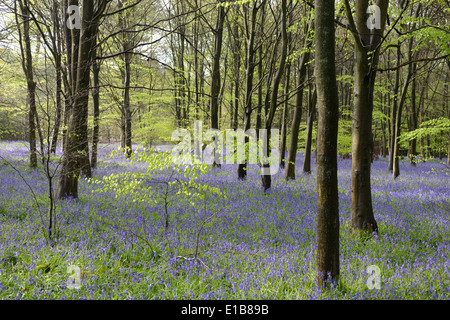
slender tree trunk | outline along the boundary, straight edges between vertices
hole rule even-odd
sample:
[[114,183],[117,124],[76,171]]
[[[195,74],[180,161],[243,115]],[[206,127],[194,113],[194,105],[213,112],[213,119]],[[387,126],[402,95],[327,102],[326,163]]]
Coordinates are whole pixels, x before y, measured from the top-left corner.
[[[388,128],[388,125],[387,120],[383,119],[381,120],[382,134],[381,158],[385,158],[387,154],[386,145],[387,141],[386,132]],[[385,106],[385,105],[387,105],[388,98],[387,100],[388,94],[384,94],[386,95],[382,95],[382,101],[384,101],[382,108],[383,115],[386,115]]]
[[[291,67],[291,63],[289,62],[286,67],[284,94],[285,98],[283,111],[281,121],[282,121],[281,130],[280,158],[280,169],[284,170],[286,166],[287,136],[287,126],[289,111],[289,100],[290,83]],[[292,37],[290,33],[288,35],[288,51],[291,52]],[[292,10],[288,15],[289,25],[292,25]],[[292,0],[289,0],[289,8],[293,7],[292,6]]]
[[29,107],[28,117],[29,131],[30,157],[30,167],[37,167],[36,131],[36,125],[35,120],[37,117],[36,103],[35,96],[36,84],[34,80],[33,69],[32,51],[31,47],[30,32],[30,15],[28,7],[28,0],[19,1],[22,16],[23,32],[23,39],[20,25],[18,17],[19,15],[16,7],[16,20],[19,30],[19,41],[22,57],[22,67],[26,77],[28,94],[27,95],[27,103]]
[[[264,102],[263,99],[263,88],[262,84],[264,76],[263,71],[263,57],[264,49],[262,44],[258,51],[258,64],[257,69],[258,75],[258,82],[260,85],[258,86],[257,99],[258,101],[256,111],[256,133],[257,139],[259,142],[259,131],[262,127],[262,114]],[[261,10],[259,30],[261,35],[264,34],[265,17],[266,1],[261,2]]]
[[[246,77],[245,98],[244,121],[244,133],[251,128],[252,100],[253,81],[255,66],[255,53],[254,46],[256,30],[256,22],[258,7],[256,3],[253,3],[250,26],[248,32],[249,36],[247,48],[247,54]],[[247,159],[245,159],[244,163],[238,165],[238,180],[245,180],[247,176]],[[245,143],[248,143],[249,141],[248,137],[245,138]],[[246,13],[248,10],[246,6],[244,9]]]
[[306,50],[303,54],[301,58],[299,68],[298,87],[298,91],[296,97],[296,105],[294,110],[294,114],[292,123],[290,140],[289,145],[286,169],[285,172],[285,180],[295,180],[295,166],[298,144],[298,138],[300,125],[302,116],[303,100],[304,84],[306,77],[307,65],[309,61],[310,57],[310,49],[312,45],[312,41],[308,39],[310,31],[313,27],[313,22],[311,22],[306,33],[306,37],[305,44]]
[[62,68],[61,45],[60,47],[61,42],[59,28],[58,2],[55,0],[53,2],[53,23],[54,27],[53,48],[55,55],[56,81],[56,109],[55,122],[53,132],[51,148],[51,153],[56,153],[57,144],[61,122],[62,110],[62,102],[61,98],[62,86]]
[[[403,86],[398,106],[396,117],[396,127],[394,133],[394,158],[393,177],[394,181],[400,174],[399,161],[399,140],[401,128],[402,116],[402,111],[404,104],[406,100],[406,96],[411,78],[412,78],[414,70],[413,67],[414,64],[409,64],[407,74]],[[412,49],[413,51],[414,38],[410,38],[408,45],[408,61],[412,61],[413,57]],[[420,2],[415,13],[415,18],[419,18],[418,17],[421,7]],[[415,24],[413,24],[412,29],[415,29]]]
[[195,120],[199,120],[200,95],[199,88],[199,55],[198,51],[199,41],[199,26],[197,14],[196,12],[196,19],[194,23],[194,45],[195,47],[193,48],[194,54],[194,73],[195,79],[194,77],[195,89]]
[[314,120],[314,116],[316,112],[315,107],[317,103],[317,92],[315,89],[313,93],[309,103],[309,112],[307,128],[307,134],[305,152],[303,167],[303,172],[307,174],[311,174],[311,158],[312,140],[313,126]]
[[[391,112],[391,135],[390,139],[389,158],[388,170],[393,171],[394,165],[394,154],[395,142],[396,122],[396,118],[398,107],[398,96],[400,76],[400,67],[396,71],[395,83],[393,93],[394,97],[393,98],[393,106]],[[401,63],[401,46],[400,42],[397,42],[397,64],[400,65]]]
[[[447,165],[450,166],[450,133],[448,133],[447,136],[448,145],[447,150]],[[448,82],[450,78],[449,73],[447,73],[446,78],[446,82],[444,88],[444,95],[448,97],[449,90],[448,89]],[[450,114],[449,101],[447,98],[445,101],[445,106],[447,113],[447,117],[450,118]],[[450,70],[450,63],[447,64]]]
[[220,61],[222,49],[222,44],[223,32],[225,16],[225,10],[223,6],[218,7],[217,23],[215,31],[215,48],[214,53],[211,86],[211,129],[219,129],[219,119],[218,115],[219,107],[219,97],[221,84],[220,67]]
[[[213,64],[211,84],[210,114],[211,114],[211,129],[219,129],[219,97],[221,89],[220,58],[221,60],[222,47],[223,43],[222,43],[224,27],[225,15],[225,10],[224,6],[219,6],[217,16],[217,22],[215,30],[215,47],[213,59]],[[214,161],[213,165],[216,167],[220,167],[220,165]],[[216,158],[215,154],[216,150],[214,150],[214,159]],[[218,1],[222,3],[222,0]]]
[[[417,117],[417,109],[418,109],[416,105],[416,81],[415,76],[412,80],[411,97],[411,123],[412,127],[411,130],[415,130],[418,128]],[[417,139],[413,139],[411,142],[410,159],[410,164],[414,166],[416,166],[417,160]],[[416,63],[414,63],[412,67],[413,69],[413,74],[415,74],[416,68]]]
[[[124,64],[123,77],[123,111],[124,139],[125,153],[127,158],[130,158],[132,153],[132,129],[131,127],[132,123],[131,119],[132,115],[130,103],[130,96],[131,74],[131,65],[132,45],[130,41],[130,37],[127,29],[128,27],[128,21],[126,16],[126,12],[119,12],[119,26],[122,31],[122,48],[123,52],[122,57]],[[123,7],[122,1],[119,1],[119,9]]]
[[240,51],[241,44],[239,38],[240,38],[239,31],[239,26],[236,21],[233,29],[234,37],[234,48],[233,52],[234,56],[234,95],[232,107],[231,127],[235,130],[238,128],[239,99],[240,77],[241,55],[240,57],[241,49]]
[[92,64],[93,70],[93,87],[92,92],[93,104],[94,118],[93,122],[92,145],[91,164],[91,168],[94,169],[97,167],[98,153],[99,136],[100,116],[99,85],[100,85],[99,81],[100,65],[97,59],[97,49],[94,49],[93,52]]
[[[278,69],[273,80],[272,86],[272,90],[270,100],[270,105],[269,109],[266,109],[265,128],[267,131],[267,137],[264,148],[267,156],[269,157],[271,152],[271,148],[269,144],[270,138],[270,131],[272,127],[273,121],[278,104],[278,97],[279,87],[283,74],[285,71],[286,61],[288,48],[287,21],[287,0],[281,0],[281,33],[282,39],[281,54]],[[266,162],[263,164],[262,185],[265,191],[271,188],[271,175],[266,173],[266,171],[270,170],[270,163]]]
[[286,149],[287,121],[287,117],[289,101],[288,98],[289,92],[290,70],[290,64],[285,68],[287,69],[285,79],[285,86],[284,91],[285,99],[281,120],[282,124],[281,125],[281,134],[280,155],[280,169],[284,169],[285,167]]
[[339,109],[335,65],[335,33],[334,24],[329,22],[334,20],[334,1],[316,0],[315,23],[316,51],[315,50],[316,64],[315,68],[318,102],[318,130],[317,189],[318,193],[317,208],[317,252],[316,261],[317,271],[316,278],[320,287],[324,286],[330,281],[337,282],[339,275],[339,213],[337,167],[337,142]]
[[[72,68],[72,33],[70,29],[65,26],[64,31],[65,40],[66,48],[66,62],[64,84],[65,93],[64,108],[64,115],[63,136],[63,140],[62,144],[63,148],[63,154],[65,151],[67,136],[67,130],[69,122],[71,111],[73,91]],[[69,0],[64,0],[63,4],[64,8],[65,17],[64,21],[68,21],[70,15],[68,11]]]

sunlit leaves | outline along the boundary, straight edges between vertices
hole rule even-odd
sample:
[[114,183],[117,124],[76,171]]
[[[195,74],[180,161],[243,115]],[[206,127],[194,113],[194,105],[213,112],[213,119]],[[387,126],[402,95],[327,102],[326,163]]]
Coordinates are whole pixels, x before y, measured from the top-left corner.
[[419,129],[409,132],[403,134],[400,138],[401,142],[414,140],[415,139],[420,139],[428,136],[446,135],[444,134],[450,135],[450,119],[441,117],[442,118],[433,119],[422,123]]
[[[170,152],[160,152],[153,149],[143,149],[142,151],[134,153],[129,161],[139,164],[146,168],[144,172],[128,172],[108,175],[99,180],[95,180],[91,179],[90,182],[100,185],[96,192],[114,192],[116,195],[116,199],[127,199],[133,202],[156,204],[166,201],[168,196],[176,196],[180,201],[184,200],[193,205],[204,200],[210,196],[224,196],[219,189],[204,185],[196,182],[200,175],[204,174],[209,170],[208,166],[203,164],[195,165],[185,165],[179,164],[174,161]],[[113,152],[113,157],[123,155],[120,149]]]

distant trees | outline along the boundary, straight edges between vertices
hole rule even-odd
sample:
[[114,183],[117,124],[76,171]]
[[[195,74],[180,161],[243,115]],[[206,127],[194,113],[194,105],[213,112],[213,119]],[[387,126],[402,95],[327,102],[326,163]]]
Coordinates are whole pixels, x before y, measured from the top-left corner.
[[[76,167],[89,177],[96,163],[99,140],[120,141],[127,157],[131,155],[133,142],[148,145],[157,140],[170,140],[170,132],[177,127],[191,128],[194,120],[203,120],[207,127],[218,129],[226,123],[233,129],[255,129],[255,138],[259,138],[259,129],[281,129],[280,167],[286,166],[284,176],[286,180],[295,180],[299,164],[296,159],[299,150],[306,152],[302,172],[311,173],[311,157],[317,149],[317,94],[314,84],[313,16],[316,5],[311,2],[287,1],[157,0],[91,0],[94,11],[93,31],[67,27],[79,8],[85,9],[84,1],[76,0],[31,2],[27,0],[0,0],[12,13],[16,4],[15,18],[8,27],[1,30],[0,58],[7,63],[8,71],[1,74],[0,90],[1,136],[10,137],[11,128],[25,128],[20,109],[27,99],[27,130],[30,142],[30,165],[37,165],[37,147],[45,129],[51,132],[51,152],[62,142],[65,157],[76,159]],[[370,178],[370,164],[376,154],[390,155],[389,166],[395,177],[399,175],[399,159],[408,152],[412,165],[431,156],[442,157],[449,151],[446,136],[421,136],[410,141],[402,139],[403,135],[421,128],[422,123],[448,116],[448,64],[448,30],[440,1],[415,2],[399,0],[399,6],[388,7],[386,0],[377,1],[379,12],[374,12],[368,1],[336,2],[336,79],[339,91],[338,155],[352,159],[352,225],[354,229],[377,230],[372,204]],[[22,64],[23,84],[18,80],[4,83],[15,68],[14,62]],[[26,88],[28,94],[5,97],[8,87]],[[6,43],[8,37],[20,39],[22,54]],[[238,164],[237,179],[246,180],[247,163]],[[261,178],[264,191],[271,187],[271,177],[263,174]],[[69,164],[66,158],[62,178],[67,176]],[[97,14],[104,5],[103,23]],[[267,157],[272,150],[268,143],[264,147]],[[47,112],[52,121],[40,121]],[[87,32],[96,36],[86,42]],[[266,162],[259,167],[264,171],[269,168]],[[89,159],[90,141],[93,155]],[[87,99],[90,90],[93,100]]]

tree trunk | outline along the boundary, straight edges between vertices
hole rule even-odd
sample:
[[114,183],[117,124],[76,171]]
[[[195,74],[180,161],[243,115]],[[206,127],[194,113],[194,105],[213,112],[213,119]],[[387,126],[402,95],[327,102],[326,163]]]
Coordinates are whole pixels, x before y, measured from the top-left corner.
[[[394,156],[393,177],[394,181],[400,174],[399,161],[399,140],[401,128],[402,115],[402,111],[404,104],[406,100],[406,95],[408,90],[409,84],[414,72],[413,63],[408,64],[408,69],[406,77],[403,86],[398,106],[395,122],[394,141]],[[408,61],[412,61],[413,57],[412,49],[413,51],[414,38],[410,38],[408,45]],[[419,18],[418,17],[421,7],[420,2],[415,13],[415,18]],[[413,22],[412,29],[415,29],[415,25]]]
[[316,112],[315,107],[317,103],[317,92],[315,89],[313,93],[309,103],[309,112],[307,128],[307,134],[305,151],[303,167],[303,171],[306,175],[311,173],[311,158],[312,140],[313,126],[314,120],[314,116]]
[[[281,0],[281,30],[282,42],[281,53],[278,70],[273,80],[270,101],[270,105],[269,109],[266,109],[265,128],[267,131],[267,139],[264,147],[267,157],[270,157],[271,151],[271,147],[269,143],[270,139],[270,131],[272,127],[273,121],[278,104],[278,95],[281,79],[285,70],[288,47],[287,22],[287,0]],[[261,178],[262,178],[262,185],[265,191],[271,188],[271,175],[266,172],[270,170],[270,163],[264,160]]]
[[[131,127],[132,123],[131,119],[132,115],[130,103],[130,96],[131,74],[131,64],[132,46],[127,28],[128,28],[128,21],[125,12],[119,12],[119,26],[122,31],[122,48],[123,52],[122,57],[124,65],[123,74],[123,84],[124,86],[122,95],[123,99],[123,104],[122,108],[123,112],[123,127],[124,125],[123,137],[126,157],[130,159],[132,152],[132,129]],[[123,6],[122,1],[118,1],[118,7],[120,10]]]
[[97,49],[93,49],[93,56],[92,60],[93,72],[93,87],[92,91],[93,105],[94,116],[93,123],[92,144],[91,163],[91,168],[96,170],[97,165],[98,155],[99,133],[100,113],[99,90],[99,85],[100,85],[99,81],[100,65],[96,58],[97,58]]
[[[416,97],[416,81],[415,76],[412,80],[411,95],[411,126],[412,124],[411,130],[416,130],[418,127],[417,116]],[[410,164],[414,166],[416,166],[417,160],[417,139],[413,139],[411,142],[410,151]],[[413,69],[413,74],[415,73],[416,69],[416,63],[414,63],[412,67]]]
[[[65,42],[66,46],[66,63],[64,79],[65,100],[64,101],[64,114],[62,138],[63,154],[65,151],[67,136],[67,130],[71,111],[72,103],[73,89],[72,82],[72,33],[70,29],[66,26],[64,29]],[[65,17],[64,21],[68,21],[70,15],[68,12],[69,0],[64,0],[63,4],[64,8]]]
[[306,33],[305,40],[305,44],[306,50],[303,54],[300,61],[299,68],[298,87],[298,91],[296,97],[296,105],[294,110],[294,114],[292,123],[290,140],[289,145],[286,169],[285,172],[285,180],[295,180],[295,166],[297,151],[299,130],[302,116],[303,100],[304,84],[306,77],[307,64],[309,63],[310,55],[310,49],[312,45],[312,41],[308,39],[311,30],[312,30],[314,22],[311,22]]
[[82,169],[87,170],[85,160],[88,159],[87,166],[90,170],[89,154],[86,154],[87,138],[87,126],[90,79],[90,65],[94,43],[96,38],[98,19],[101,15],[102,10],[98,9],[94,19],[94,0],[84,0],[82,10],[82,31],[80,41],[76,87],[73,108],[69,123],[68,134],[66,146],[62,164],[62,168],[57,187],[57,198],[60,199],[71,197],[78,198],[78,178]]
[[337,168],[337,141],[339,112],[335,65],[335,33],[334,24],[329,22],[334,20],[334,1],[316,0],[315,27],[316,49],[315,53],[316,63],[315,69],[318,101],[318,127],[317,189],[318,193],[317,208],[317,250],[316,263],[317,271],[316,278],[320,288],[331,282],[337,282],[339,275],[339,214]]
[[280,156],[280,169],[284,169],[285,167],[286,149],[286,138],[287,132],[286,128],[287,124],[287,117],[289,101],[288,98],[289,92],[290,70],[290,63],[286,68],[287,70],[285,78],[285,86],[284,91],[285,99],[281,120],[281,133]]
[[35,120],[37,117],[36,103],[35,94],[36,84],[34,80],[33,69],[32,51],[31,47],[30,32],[30,15],[28,7],[28,0],[19,1],[22,16],[23,32],[23,40],[20,25],[18,18],[19,15],[16,7],[16,20],[19,31],[19,41],[22,57],[22,67],[26,77],[27,85],[27,103],[29,107],[28,117],[29,129],[30,159],[30,167],[37,167],[36,133],[36,125]]
[[[394,153],[395,143],[396,121],[395,122],[396,117],[398,108],[398,96],[400,76],[400,68],[396,69],[395,83],[393,93],[393,106],[391,112],[391,134],[390,138],[389,157],[388,170],[393,172],[394,162]],[[397,64],[400,65],[401,63],[401,44],[397,41]]]
[[376,76],[375,67],[378,63],[379,51],[378,45],[382,39],[387,16],[388,0],[377,0],[377,4],[380,9],[380,29],[369,30],[367,23],[368,0],[357,0],[355,5],[356,13],[356,20],[353,19],[349,2],[345,0],[346,11],[348,20],[353,29],[355,41],[354,100],[352,141],[352,208],[350,225],[352,229],[373,232],[378,232],[378,227],[374,217],[371,192],[371,167],[373,152],[372,120],[374,87]]
[[[256,22],[258,7],[254,2],[251,16],[250,29],[246,31],[248,32],[249,36],[247,48],[246,71],[245,103],[244,116],[244,133],[251,128],[252,100],[253,81],[255,66],[255,53],[254,46],[256,30]],[[247,157],[244,162],[238,165],[238,180],[245,180],[247,176]],[[249,141],[248,137],[245,138],[245,143],[248,143]],[[245,12],[248,11],[247,7],[244,7]],[[247,17],[247,13],[245,16],[245,19]]]
[[56,81],[56,109],[55,122],[53,132],[51,148],[51,153],[56,153],[57,144],[61,122],[62,110],[61,91],[62,93],[62,59],[61,55],[60,46],[61,41],[59,29],[58,1],[54,0],[53,3],[53,23],[54,27],[53,48],[55,55]]
[[[211,92],[210,90],[211,97],[210,101],[211,115],[211,129],[219,129],[219,98],[221,87],[220,62],[222,47],[223,43],[222,43],[224,27],[225,15],[225,9],[222,5],[218,7],[217,22],[215,30],[215,47],[213,59],[213,65],[211,77]],[[220,167],[220,164],[216,163],[214,160],[213,165],[216,167]],[[216,150],[214,148],[214,159],[215,159]]]

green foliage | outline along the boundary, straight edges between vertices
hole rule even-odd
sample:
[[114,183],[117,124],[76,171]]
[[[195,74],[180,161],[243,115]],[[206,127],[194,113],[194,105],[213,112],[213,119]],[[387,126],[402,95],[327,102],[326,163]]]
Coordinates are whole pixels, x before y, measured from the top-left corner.
[[[103,186],[97,192],[114,192],[117,198],[127,198],[136,203],[164,204],[170,194],[178,197],[177,199],[184,200],[194,206],[199,204],[210,195],[219,196],[223,196],[222,192],[218,189],[195,182],[199,176],[206,173],[209,169],[207,165],[200,164],[188,165],[178,164],[172,159],[172,155],[168,152],[160,152],[150,149],[145,149],[141,152],[133,154],[131,161],[143,164],[146,168],[146,172],[121,173],[108,175],[99,180],[90,179],[91,182]],[[115,151],[112,156],[122,153],[119,151]],[[161,185],[165,191],[161,191]]]
[[[340,119],[339,123],[338,142],[338,153],[341,154],[346,154],[351,153],[352,149],[352,121],[350,120],[344,119]],[[343,114],[346,115],[350,113],[350,111],[344,111]]]
[[424,122],[420,126],[420,128],[410,132],[405,133],[400,136],[400,142],[410,141],[415,139],[419,139],[427,137],[435,137],[443,135],[450,135],[450,119],[442,117],[440,118],[434,119]]
[[170,141],[171,135],[175,128],[172,121],[168,115],[167,116],[161,115],[161,112],[149,112],[143,116],[142,122],[138,123],[138,128],[136,128],[135,133],[136,138],[135,141],[139,143],[148,148],[152,147],[154,142],[163,142]]

